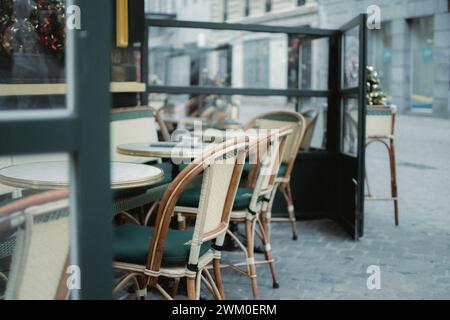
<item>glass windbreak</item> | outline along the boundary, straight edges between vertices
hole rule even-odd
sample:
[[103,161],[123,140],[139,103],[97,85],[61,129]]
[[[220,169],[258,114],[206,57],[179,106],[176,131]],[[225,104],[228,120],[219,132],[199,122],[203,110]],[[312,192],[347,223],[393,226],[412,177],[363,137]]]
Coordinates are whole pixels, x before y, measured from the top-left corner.
[[207,127],[226,128],[234,128],[245,124],[255,117],[264,113],[282,111],[298,111],[304,115],[306,119],[308,127],[308,139],[304,146],[305,150],[326,148],[326,137],[327,115],[328,107],[326,98],[293,98],[278,96],[243,96],[235,95],[231,96],[207,95],[180,95],[152,94],[150,100],[150,106],[158,108],[163,108],[163,118],[171,129],[177,128],[192,129],[194,125],[193,121],[189,116],[195,115],[199,119],[203,120],[202,124]]
[[343,67],[343,80],[342,78],[344,88],[351,88],[359,86],[359,72],[360,64],[359,57],[360,59],[359,25],[345,32],[344,38],[343,55],[344,62]]
[[325,150],[327,149],[327,138],[326,140],[327,132],[328,106],[328,98],[312,97],[310,98],[298,98],[298,111],[304,116],[307,123],[304,142],[302,146],[302,150],[309,151],[310,149]]
[[155,107],[160,108],[164,108],[164,113],[178,118],[189,117],[197,117],[216,120],[225,119],[232,119],[244,123],[248,121],[257,115],[270,111],[277,110],[285,110],[296,111],[296,101],[286,97],[270,96],[243,96],[235,95],[231,96],[227,95],[208,95],[204,94],[200,95],[195,94],[187,95],[157,94],[151,94],[149,105]]
[[66,108],[65,95],[66,89],[65,84],[65,62],[66,44],[65,22],[66,8],[65,1],[23,1],[1,0],[0,5],[0,111],[11,110],[27,110],[60,109]]
[[348,97],[343,99],[342,130],[342,140],[341,144],[342,148],[342,153],[356,157],[358,152],[358,139],[359,109],[358,104],[359,104],[357,96],[352,97]]
[[[68,192],[61,189],[70,187],[71,183],[69,176],[68,155],[64,154],[39,155],[7,156],[0,157],[0,222],[0,299],[25,300],[43,300],[67,297],[72,290],[80,289],[80,270],[75,266],[67,267],[70,233],[69,217],[70,209],[68,197]],[[63,275],[74,275],[73,281],[64,286],[58,292],[59,282]],[[10,208],[14,202],[15,208]]]
[[187,28],[172,28],[150,27],[149,38],[150,55],[149,66],[149,73],[150,85],[181,86],[204,86],[246,88],[287,89],[288,57],[288,38],[286,34],[281,34],[220,30],[193,29]]

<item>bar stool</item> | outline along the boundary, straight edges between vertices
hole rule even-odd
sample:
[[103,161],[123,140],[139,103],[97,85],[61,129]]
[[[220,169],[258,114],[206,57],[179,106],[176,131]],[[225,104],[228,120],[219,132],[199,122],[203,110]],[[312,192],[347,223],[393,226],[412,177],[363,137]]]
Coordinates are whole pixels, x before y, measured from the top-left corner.
[[378,197],[372,194],[368,178],[367,171],[366,172],[367,195],[366,200],[387,201],[394,201],[395,226],[399,226],[398,196],[396,170],[396,161],[394,141],[395,125],[395,121],[397,110],[397,106],[391,105],[393,106],[369,106],[367,110],[366,131],[367,140],[366,144],[366,148],[370,145],[377,142],[382,143],[387,149],[389,154],[391,181],[391,197],[385,198]]

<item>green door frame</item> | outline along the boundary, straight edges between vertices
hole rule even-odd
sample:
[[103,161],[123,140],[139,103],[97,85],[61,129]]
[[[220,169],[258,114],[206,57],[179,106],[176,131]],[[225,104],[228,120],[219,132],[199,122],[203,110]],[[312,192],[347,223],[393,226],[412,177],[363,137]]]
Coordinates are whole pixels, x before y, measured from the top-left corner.
[[68,87],[67,102],[68,111],[4,112],[0,113],[0,156],[51,153],[69,153],[71,158],[71,264],[79,266],[81,271],[81,289],[72,292],[72,299],[108,299],[112,297],[112,245],[110,171],[109,115],[111,108],[110,85],[111,62],[109,58],[112,44],[112,2],[108,0],[68,0],[65,5],[78,5],[81,9],[81,30],[67,31],[66,69]]

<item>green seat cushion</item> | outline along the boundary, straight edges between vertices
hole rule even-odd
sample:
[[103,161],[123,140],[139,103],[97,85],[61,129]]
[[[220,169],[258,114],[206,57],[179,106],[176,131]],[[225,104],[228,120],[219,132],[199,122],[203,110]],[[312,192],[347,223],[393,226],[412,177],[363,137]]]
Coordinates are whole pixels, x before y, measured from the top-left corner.
[[155,186],[158,186],[171,183],[173,181],[172,176],[173,165],[169,162],[164,162],[160,163],[154,164],[152,165],[164,171],[164,179],[159,183]]
[[[200,199],[200,188],[196,188],[194,189],[190,189],[183,192],[180,197],[177,204],[179,206],[185,207],[194,208],[198,207]],[[234,210],[238,210],[247,209],[250,204],[251,199],[253,192],[253,188],[238,188],[233,208]]]
[[151,165],[154,166],[164,171],[164,179],[160,182],[149,187],[148,186],[140,187],[136,188],[126,189],[113,190],[113,200],[121,200],[137,196],[143,194],[150,189],[154,188],[171,183],[172,181],[172,164],[167,162],[162,163],[154,164]]
[[286,173],[288,166],[288,165],[283,163],[282,165],[281,163],[281,165],[278,172],[278,177],[283,177]]
[[[119,262],[146,265],[152,234],[154,229],[150,227],[146,227],[132,224],[125,224],[114,229],[113,251],[115,260]],[[164,245],[163,261],[163,265],[178,265],[188,263],[191,245],[191,241],[193,236],[193,229],[185,230],[175,230],[169,229]],[[206,242],[201,246],[200,255],[205,254],[211,247],[211,242]]]
[[[282,177],[286,174],[287,168],[287,164],[283,164],[285,163],[281,164],[278,174],[278,177]],[[243,176],[246,177],[247,177],[250,172],[251,168],[251,166],[250,164],[246,162],[244,166],[243,172]]]
[[115,200],[121,200],[133,197],[138,196],[145,193],[148,189],[148,187],[137,187],[139,188],[124,189],[112,190],[113,198]]
[[[153,166],[157,167],[164,171],[164,180],[158,184],[158,186],[161,185],[168,184],[172,182],[174,177],[172,177],[173,169],[173,164],[169,162],[162,162],[164,163],[153,164]],[[185,169],[188,165],[186,164],[180,164],[179,166],[179,170],[180,172]]]

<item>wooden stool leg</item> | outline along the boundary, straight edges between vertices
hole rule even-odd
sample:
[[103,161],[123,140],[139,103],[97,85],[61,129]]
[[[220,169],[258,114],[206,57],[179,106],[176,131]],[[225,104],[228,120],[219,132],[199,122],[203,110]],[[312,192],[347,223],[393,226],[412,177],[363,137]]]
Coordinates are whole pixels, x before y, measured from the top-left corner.
[[247,251],[248,255],[247,260],[248,271],[251,283],[252,291],[254,299],[257,300],[259,299],[259,294],[257,284],[256,266],[255,265],[254,249],[255,225],[253,221],[247,219],[245,225],[246,223],[246,231]]
[[194,278],[187,278],[187,291],[189,300],[196,300],[197,295],[196,292],[196,279]]
[[[274,259],[272,254],[270,238],[269,234],[267,232],[265,223],[260,220],[258,220],[258,222],[260,229],[262,237],[264,248],[264,250],[266,261],[269,261],[269,264],[272,276],[273,282],[273,286],[274,290],[279,288],[279,284],[277,280],[277,273],[276,271]],[[263,217],[263,221],[265,220]]]
[[218,289],[222,299],[225,299],[225,295],[223,283],[222,279],[221,268],[221,260],[219,259],[214,259],[213,264],[215,280],[216,285]]
[[389,152],[390,156],[391,178],[391,191],[392,197],[394,200],[395,221],[395,225],[398,226],[399,224],[398,200],[397,180],[396,171],[396,162],[395,151],[394,140],[390,138],[390,145]]
[[369,198],[373,198],[373,193],[372,195],[370,184],[368,175],[367,170],[366,168],[364,173],[365,175],[365,180],[367,188],[367,195],[365,195]]
[[286,201],[288,206],[289,219],[291,223],[292,227],[292,232],[294,241],[298,239],[296,221],[296,217],[292,193],[290,185],[286,185],[288,186],[281,186],[283,195],[284,195]]

